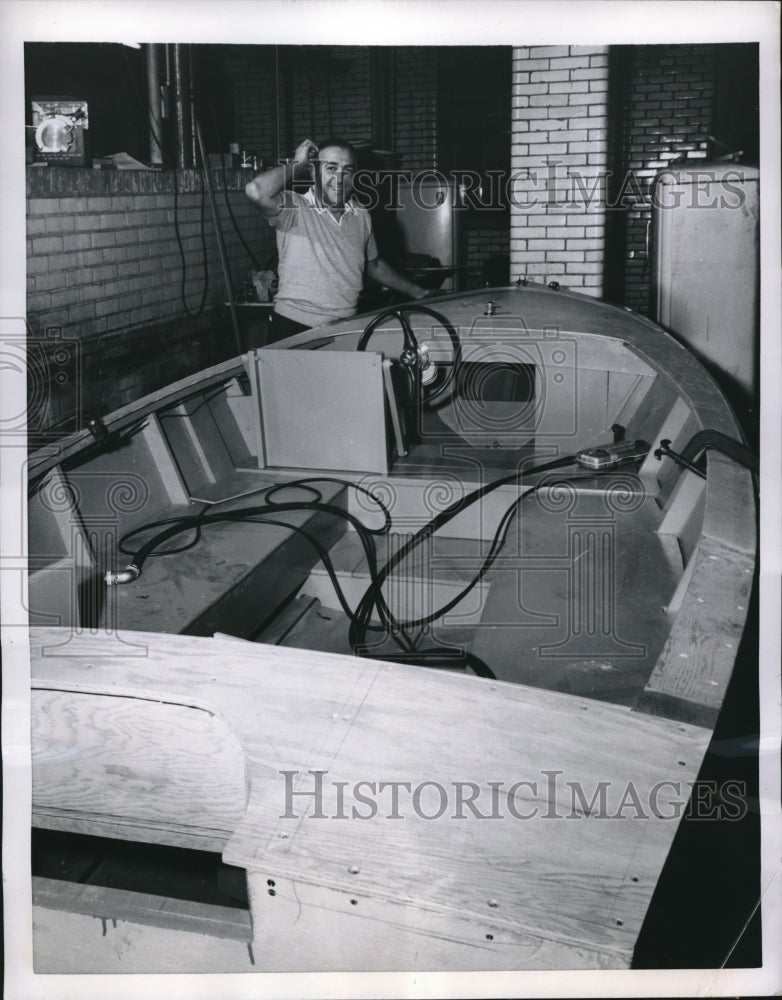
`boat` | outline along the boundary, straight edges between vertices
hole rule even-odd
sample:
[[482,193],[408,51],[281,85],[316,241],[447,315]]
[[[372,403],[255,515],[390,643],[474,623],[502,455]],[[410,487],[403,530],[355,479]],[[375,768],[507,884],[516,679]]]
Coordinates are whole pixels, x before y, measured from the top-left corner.
[[[756,463],[719,386],[682,344],[638,313],[560,287],[520,281],[514,285],[432,297],[334,323],[243,354],[116,410],[28,458],[29,592],[32,689],[33,826],[41,833],[177,852],[176,857],[218,857],[223,896],[198,901],[143,881],[117,887],[33,872],[34,959],[36,972],[262,972],[627,969],[683,815],[700,804],[692,793],[731,680],[756,577]],[[707,808],[734,819],[743,803],[728,790]]]

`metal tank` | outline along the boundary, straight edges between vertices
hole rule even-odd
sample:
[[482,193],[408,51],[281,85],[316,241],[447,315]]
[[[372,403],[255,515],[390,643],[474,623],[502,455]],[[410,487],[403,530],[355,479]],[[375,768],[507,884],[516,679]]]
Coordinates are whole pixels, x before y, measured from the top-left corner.
[[757,421],[758,407],[759,327],[759,172],[756,167],[731,161],[701,162],[662,170],[654,181],[652,223],[652,317],[694,351],[717,379],[747,430],[751,432]]

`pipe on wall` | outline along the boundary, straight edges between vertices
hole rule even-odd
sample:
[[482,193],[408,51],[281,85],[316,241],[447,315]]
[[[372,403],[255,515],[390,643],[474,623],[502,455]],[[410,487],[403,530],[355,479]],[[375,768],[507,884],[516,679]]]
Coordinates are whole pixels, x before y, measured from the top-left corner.
[[148,94],[148,111],[150,162],[154,165],[163,165],[162,100],[161,95],[161,69],[160,46],[155,44],[145,44]]
[[187,75],[188,91],[187,98],[189,110],[190,138],[190,162],[194,167],[198,164],[199,146],[196,101],[196,81],[197,77],[193,45],[187,45]]
[[193,167],[192,142],[193,130],[191,108],[191,92],[189,76],[189,69],[188,46],[177,43],[173,47],[173,55],[175,104],[176,165],[179,170]]

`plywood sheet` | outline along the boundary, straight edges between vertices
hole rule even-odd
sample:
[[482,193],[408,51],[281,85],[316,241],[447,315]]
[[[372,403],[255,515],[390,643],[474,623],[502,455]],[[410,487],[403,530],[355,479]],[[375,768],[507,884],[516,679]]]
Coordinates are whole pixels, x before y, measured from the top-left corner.
[[[250,805],[223,858],[265,879],[281,879],[336,895],[353,912],[352,898],[364,900],[378,950],[391,923],[399,922],[420,937],[420,968],[429,967],[442,938],[462,944],[467,965],[471,947],[494,948],[494,941],[535,941],[536,967],[564,967],[562,953],[594,955],[589,964],[628,965],[644,915],[677,827],[675,818],[698,771],[709,736],[707,730],[633,713],[627,709],[526,687],[370,661],[271,647],[250,647],[227,641],[128,633],[96,639],[71,635],[64,657],[62,630],[38,629],[32,634],[34,682],[161,697],[186,690],[193,701],[219,711],[241,736],[252,780]],[[299,968],[297,950],[305,946],[294,924],[279,927],[293,969]],[[492,814],[491,787],[498,787],[500,819],[480,819],[463,801],[475,787],[477,812]],[[314,815],[314,772],[323,771],[323,818]],[[123,641],[143,644],[145,657],[122,657]],[[392,804],[389,782],[397,782],[399,819],[391,818]],[[287,780],[299,795],[286,802]],[[446,809],[437,817],[441,792],[445,790]]]
[[[123,627],[210,635],[219,630],[245,637],[252,634],[274,610],[305,579],[318,556],[311,544],[291,529],[258,521],[216,522],[202,528],[197,546],[175,554],[150,557],[144,565],[141,576],[130,584],[108,589],[103,620]],[[326,514],[302,510],[279,513],[278,520],[314,531],[328,547],[344,529],[344,521]],[[318,485],[324,503],[340,504],[341,486],[325,482]],[[246,509],[263,504],[263,498],[238,498],[230,509]],[[178,548],[194,537],[191,529],[161,547]]]
[[267,466],[290,468],[385,472],[388,468],[388,453],[385,404],[381,356],[375,353],[355,352],[336,353],[260,350],[257,355]]
[[255,972],[253,950],[249,939],[249,914],[243,911],[91,886],[78,886],[46,879],[33,879],[33,928],[34,970],[36,974],[206,973]]
[[124,823],[136,828],[162,824],[231,832],[244,814],[248,790],[245,757],[237,736],[222,718],[200,708],[175,703],[133,698],[36,688],[32,694],[32,771],[36,812],[47,816],[49,828],[72,829],[70,818],[111,817],[119,836]]

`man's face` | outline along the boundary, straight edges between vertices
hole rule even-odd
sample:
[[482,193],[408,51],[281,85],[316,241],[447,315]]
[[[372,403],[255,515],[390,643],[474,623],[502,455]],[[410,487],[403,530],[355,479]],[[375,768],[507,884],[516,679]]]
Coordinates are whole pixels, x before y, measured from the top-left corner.
[[339,147],[329,146],[320,150],[316,175],[318,191],[323,204],[332,207],[342,207],[353,191],[353,179],[355,171],[355,161],[351,153]]

